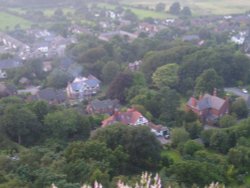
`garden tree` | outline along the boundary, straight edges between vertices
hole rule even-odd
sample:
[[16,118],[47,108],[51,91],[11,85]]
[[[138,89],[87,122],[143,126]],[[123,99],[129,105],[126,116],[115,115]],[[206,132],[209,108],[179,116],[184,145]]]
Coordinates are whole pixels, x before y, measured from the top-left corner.
[[179,67],[178,64],[168,64],[157,68],[155,72],[153,73],[152,78],[153,82],[158,88],[167,87],[173,87],[177,85],[178,81],[178,71]]
[[89,64],[99,61],[97,60],[102,60],[106,55],[106,51],[103,46],[99,46],[97,47],[91,48],[89,49],[85,52],[80,54],[77,60],[80,63],[85,64]]
[[101,171],[101,170],[97,168],[91,175],[89,179],[90,184],[94,184],[97,180],[97,182],[102,184],[104,187],[108,187],[109,185],[109,180],[110,178],[107,172],[103,171]]
[[105,64],[102,69],[102,79],[103,79],[105,83],[110,83],[116,76],[119,72],[120,71],[120,67],[118,63],[113,62],[109,62]]
[[35,114],[38,120],[42,123],[43,123],[44,118],[48,113],[50,109],[49,110],[49,106],[47,102],[43,101],[35,101],[30,104],[29,105],[30,110]]
[[[237,84],[238,81],[243,81],[244,84],[248,77],[248,72],[250,64],[250,60],[241,53],[237,51],[234,46],[228,45],[227,46],[221,45],[223,46],[213,48],[209,48],[205,47],[199,50],[197,50],[193,53],[185,56],[185,63],[181,64],[179,72],[180,83],[179,88],[184,88],[187,78],[191,78],[190,81],[193,81],[205,71],[208,69],[214,69],[219,76],[222,77],[225,85],[228,86]],[[193,89],[192,83],[189,84],[190,89]]]
[[236,117],[233,115],[229,115],[227,114],[225,115],[219,119],[219,126],[223,128],[227,128],[232,126],[235,125],[236,125],[237,121]]
[[1,122],[1,127],[6,134],[14,141],[19,143],[20,144],[29,145],[34,144],[34,142],[38,140],[40,132],[41,127],[37,119],[36,115],[27,108],[16,104],[12,104],[14,105],[9,105],[5,108],[4,113],[0,120]]
[[180,13],[182,16],[187,16],[187,17],[192,15],[192,13],[189,7],[185,6],[185,8],[184,6]]
[[70,109],[64,109],[66,110],[62,110],[49,113],[44,117],[44,123],[47,129],[47,134],[51,134],[54,138],[60,139],[65,141],[68,140],[74,140],[79,139],[84,140],[88,138],[90,133],[90,124],[88,118],[84,116],[82,116],[75,111]]
[[243,98],[239,98],[237,99],[232,103],[231,110],[232,113],[236,114],[237,118],[246,118],[248,115],[248,108],[244,99]]
[[250,167],[250,160],[249,162],[250,155],[250,151],[249,147],[242,146],[238,146],[234,148],[229,149],[228,156],[230,163],[231,163],[236,167],[243,173],[248,171]]
[[125,9],[124,15],[124,19],[130,20],[132,22],[137,22],[138,20],[138,18],[136,14],[129,9],[127,9],[126,11]]
[[207,92],[209,93],[213,93],[214,89],[219,89],[223,87],[223,78],[218,75],[214,69],[207,69],[198,77],[197,78],[195,82],[196,82],[195,87],[195,91],[196,95],[199,95]]
[[159,4],[158,2],[155,8],[156,11],[159,12],[164,12],[165,11],[165,7],[166,5],[164,3],[160,2]]
[[[85,142],[74,142],[68,146],[65,152],[65,156],[67,164],[66,165],[66,172],[69,176],[69,180],[75,182],[84,182],[89,181],[87,182],[94,183],[89,179],[93,179],[93,175],[96,171],[96,170],[104,172],[108,175],[118,175],[124,172],[126,165],[128,157],[126,153],[124,153],[123,148],[119,146],[113,150],[107,147],[105,143],[98,142],[99,141],[92,141]],[[78,175],[79,172],[82,175]],[[82,172],[80,171],[82,167]]]
[[174,147],[178,146],[181,143],[185,143],[189,138],[189,134],[185,129],[181,128],[173,128],[173,130],[171,132],[172,143]]
[[137,95],[133,98],[130,100],[130,104],[135,104],[144,106],[153,116],[154,117],[159,117],[161,113],[161,109],[156,105],[154,105],[159,103],[157,96],[157,92],[153,90],[150,90],[145,88],[140,90],[138,95]]
[[225,153],[228,151],[229,147],[229,137],[228,133],[225,132],[221,130],[218,130],[213,133],[212,134],[210,138],[210,148],[217,150],[218,152]]
[[50,87],[59,88],[64,88],[67,86],[68,80],[69,82],[71,80],[71,76],[67,74],[67,73],[60,70],[53,70],[48,76],[46,82],[47,80],[47,84],[46,85]]
[[128,163],[127,167],[129,173],[142,171],[149,170],[154,170],[158,168],[158,164],[154,162],[160,160],[160,156],[161,146],[156,137],[152,134],[148,128],[144,126],[140,127],[133,127],[125,126],[121,124],[116,124],[97,130],[91,139],[98,140],[102,142],[106,143],[108,148],[114,149],[121,145],[124,149],[125,152],[128,156]]
[[143,63],[141,67],[142,72],[145,74],[145,78],[148,80],[150,80],[152,76],[152,75],[158,67],[171,63],[175,63],[178,64],[182,63],[184,59],[182,58],[188,54],[190,54],[197,50],[197,47],[190,45],[192,46],[185,44],[179,44],[174,47],[172,47],[166,50],[156,51],[151,51],[145,54],[143,58]]
[[129,72],[120,72],[115,78],[110,85],[106,95],[111,98],[114,99],[118,99],[121,103],[125,103],[126,101],[126,93],[128,89],[132,86],[133,82],[133,74]]
[[170,6],[169,11],[170,14],[179,15],[180,11],[181,11],[181,7],[179,2],[175,2]]
[[[160,117],[159,115],[160,120],[161,120],[166,123],[173,121],[174,121],[179,118],[177,114],[178,110],[176,109],[179,107],[180,101],[180,97],[178,93],[175,90],[167,88],[168,87],[164,87],[162,88],[161,88],[156,96],[155,100],[156,104],[150,104],[153,105],[157,106],[160,110]],[[152,110],[151,113],[153,114]],[[159,105],[154,105],[157,104]]]
[[193,139],[195,139],[199,137],[203,128],[201,123],[199,122],[201,121],[195,121],[193,122],[185,123],[185,127],[186,131],[190,134],[190,138]]
[[203,150],[204,148],[203,144],[199,143],[199,142],[192,140],[187,141],[186,143],[184,143],[183,147],[182,152],[187,155],[191,155],[192,156],[196,151]]
[[220,167],[222,166],[215,165],[211,163],[205,162],[193,161],[189,160],[191,161],[184,161],[176,163],[170,166],[170,169],[168,170],[168,174],[172,176],[179,182],[183,182],[186,186],[191,187],[194,183],[198,185],[199,186],[204,186],[209,184],[214,181],[217,182],[224,182],[224,169]]

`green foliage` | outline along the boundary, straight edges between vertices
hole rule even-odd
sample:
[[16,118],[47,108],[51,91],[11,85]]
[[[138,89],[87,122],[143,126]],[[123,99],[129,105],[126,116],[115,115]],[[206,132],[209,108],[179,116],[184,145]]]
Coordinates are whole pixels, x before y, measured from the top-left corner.
[[181,10],[180,3],[179,2],[175,2],[170,6],[169,11],[169,13],[176,15],[178,15],[179,14]]
[[218,166],[211,164],[212,163],[193,161],[184,161],[172,165],[169,170],[169,174],[173,174],[173,177],[177,179],[176,180],[186,184],[186,186],[190,186],[195,182],[197,185],[202,186],[210,184],[210,182],[216,181],[220,182],[224,182],[224,178],[223,169],[222,169]]
[[228,134],[222,131],[218,131],[220,130],[216,131],[211,135],[210,140],[210,147],[222,153],[226,153],[228,151],[229,147],[229,138]]
[[178,80],[178,70],[179,66],[176,64],[169,64],[162,66],[158,68],[157,69],[153,74],[152,79],[154,83],[155,83],[158,88],[167,87],[173,87],[177,84]]
[[156,11],[161,12],[165,11],[165,7],[166,5],[165,4],[160,2],[160,3],[157,4],[155,8]]
[[202,94],[208,92],[208,93],[212,93],[214,89],[215,88],[219,89],[222,88],[223,84],[223,79],[218,75],[214,69],[206,69],[199,77],[198,76],[196,80],[195,91],[196,95]]
[[71,77],[72,76],[70,76],[65,72],[59,70],[55,70],[53,71],[48,75],[47,80],[47,86],[57,88],[64,88],[66,87],[68,82],[70,81]]
[[152,170],[156,169],[159,165],[154,161],[160,160],[160,154],[161,148],[160,144],[155,137],[150,131],[147,127],[132,127],[121,125],[116,124],[116,125],[106,127],[96,131],[92,139],[100,141],[106,143],[109,148],[114,149],[121,145],[129,156],[127,168],[128,168],[130,172],[137,172],[143,170]]
[[233,102],[231,108],[231,112],[237,115],[237,118],[246,118],[248,115],[248,108],[244,99],[240,98],[239,99],[235,99],[237,100]]
[[189,138],[189,134],[185,129],[181,128],[175,128],[173,129],[172,129],[171,133],[171,137],[173,146],[175,146],[175,147],[182,143],[185,143]]
[[28,109],[28,108],[12,104],[14,105],[11,105],[7,106],[2,117],[1,118],[1,127],[4,131],[12,140],[17,142],[20,144],[26,144],[30,143],[28,141],[34,140],[32,142],[37,141],[36,135],[37,136],[41,128],[37,118],[35,114]]
[[224,115],[224,116],[220,118],[219,122],[219,126],[223,128],[227,128],[232,126],[235,125],[236,125],[237,121],[235,116],[231,115]]
[[190,134],[190,138],[194,139],[199,137],[203,128],[200,122],[198,121],[193,121],[195,122],[186,123],[185,126],[186,131]]
[[109,62],[107,63],[103,66],[102,73],[102,79],[103,79],[105,83],[110,83],[116,76],[119,73],[120,67],[118,64],[118,63],[113,62]]
[[200,150],[203,150],[204,148],[204,147],[201,143],[197,143],[199,142],[192,140],[190,140],[186,142],[183,146],[183,153],[187,155],[192,155],[190,156],[194,155],[194,153]]
[[64,140],[87,139],[89,137],[90,133],[90,127],[89,120],[85,117],[79,115],[76,111],[72,110],[68,109],[70,110],[65,110],[57,111],[49,113],[45,116],[44,121],[45,126],[47,126],[48,130],[47,130],[49,135],[50,134],[55,138],[61,139]]

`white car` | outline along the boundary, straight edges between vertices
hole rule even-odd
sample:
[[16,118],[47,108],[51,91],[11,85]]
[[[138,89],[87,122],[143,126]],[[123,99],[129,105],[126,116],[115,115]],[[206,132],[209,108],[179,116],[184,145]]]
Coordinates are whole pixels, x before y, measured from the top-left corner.
[[243,93],[247,94],[248,93],[247,89],[243,88],[242,91]]

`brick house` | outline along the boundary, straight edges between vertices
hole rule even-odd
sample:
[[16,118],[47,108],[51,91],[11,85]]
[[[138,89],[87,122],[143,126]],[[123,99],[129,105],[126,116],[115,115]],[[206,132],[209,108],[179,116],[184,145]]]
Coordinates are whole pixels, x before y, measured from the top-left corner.
[[207,123],[212,124],[216,123],[218,119],[229,112],[229,103],[227,99],[226,100],[218,97],[215,92],[215,94],[214,95],[206,94],[197,99],[193,97],[190,98],[186,105],[186,109],[192,111],[199,116],[202,122],[206,122]]

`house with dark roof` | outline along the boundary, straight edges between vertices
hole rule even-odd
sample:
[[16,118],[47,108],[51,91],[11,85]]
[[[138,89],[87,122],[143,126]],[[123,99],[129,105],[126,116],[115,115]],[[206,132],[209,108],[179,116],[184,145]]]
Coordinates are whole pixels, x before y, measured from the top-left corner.
[[14,85],[7,84],[3,82],[0,82],[0,98],[5,97],[16,95],[17,95],[17,90],[14,86]]
[[90,99],[90,98],[98,92],[100,88],[100,82],[97,78],[92,75],[87,76],[89,77],[76,77],[73,81],[72,83],[68,83],[68,85],[66,89],[67,95],[70,101],[73,102],[77,101],[76,102]]
[[126,112],[116,111],[113,115],[102,121],[102,127],[104,127],[117,123],[121,123],[127,125],[135,126],[146,125],[149,123],[148,119],[141,114],[140,112],[133,108],[129,109],[128,108]]
[[111,115],[120,108],[120,105],[118,100],[117,99],[111,100],[112,99],[100,100],[96,99],[92,101],[87,105],[86,111],[90,114],[107,114]]
[[46,88],[39,91],[34,95],[29,96],[28,99],[30,101],[42,100],[46,101],[50,104],[59,104],[67,102],[67,96],[65,91],[63,90],[57,90],[53,88]]
[[23,66],[23,63],[21,61],[14,59],[3,59],[5,60],[0,60],[0,78],[6,78],[7,76],[7,75],[6,71],[12,69],[17,68]]
[[186,109],[192,111],[199,116],[202,122],[206,122],[212,124],[216,123],[217,120],[221,117],[229,112],[229,103],[227,99],[223,99],[216,96],[216,92],[215,91],[214,95],[206,94],[197,99],[193,97],[190,98],[186,105]]

